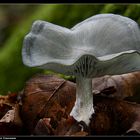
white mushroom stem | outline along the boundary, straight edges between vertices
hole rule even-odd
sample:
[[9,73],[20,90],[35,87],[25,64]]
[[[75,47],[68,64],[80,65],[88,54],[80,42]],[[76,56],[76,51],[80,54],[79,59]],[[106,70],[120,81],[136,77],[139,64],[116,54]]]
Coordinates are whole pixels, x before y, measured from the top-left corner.
[[79,121],[77,122],[83,121],[88,125],[89,125],[91,116],[94,113],[93,102],[92,85],[92,80],[91,78],[77,77],[76,78],[76,84],[77,82],[76,91],[76,100],[75,105],[72,110],[70,114],[70,116],[73,116],[75,120]]

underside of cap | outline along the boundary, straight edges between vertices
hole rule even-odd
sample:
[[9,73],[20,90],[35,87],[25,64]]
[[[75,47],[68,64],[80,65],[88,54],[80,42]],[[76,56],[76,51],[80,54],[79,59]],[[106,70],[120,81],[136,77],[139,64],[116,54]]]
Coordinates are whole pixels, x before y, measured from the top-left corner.
[[[74,75],[80,77],[84,77],[89,78],[98,77],[106,75],[114,75],[127,73],[131,72],[138,71],[140,70],[140,56],[139,52],[135,51],[130,51],[124,52],[110,56],[105,56],[105,60],[104,61],[104,57],[98,58],[95,57],[91,55],[84,55],[80,57],[77,61],[75,59],[75,63],[72,63],[68,65],[65,60],[60,60],[62,61],[56,60],[58,61],[52,61],[48,63],[37,67],[44,69],[51,70],[60,73],[68,75]],[[109,58],[111,59],[108,59]]]

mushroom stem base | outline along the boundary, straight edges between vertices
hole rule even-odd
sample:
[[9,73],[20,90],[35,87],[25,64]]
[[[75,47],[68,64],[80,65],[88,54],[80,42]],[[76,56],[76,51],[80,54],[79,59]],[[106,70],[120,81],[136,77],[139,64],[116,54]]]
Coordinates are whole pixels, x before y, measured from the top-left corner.
[[94,113],[93,102],[92,85],[92,79],[90,78],[76,77],[76,84],[77,82],[76,91],[76,101],[74,106],[70,114],[70,116],[73,116],[75,120],[79,121],[77,122],[83,121],[88,125],[89,125],[91,116]]

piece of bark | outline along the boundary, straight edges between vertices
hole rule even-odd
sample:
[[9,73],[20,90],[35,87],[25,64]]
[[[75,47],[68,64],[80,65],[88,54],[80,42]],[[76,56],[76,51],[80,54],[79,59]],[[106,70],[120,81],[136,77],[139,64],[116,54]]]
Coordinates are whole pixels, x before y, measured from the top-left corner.
[[93,83],[93,89],[94,89],[93,91],[94,93],[94,90],[97,91],[101,92],[102,91],[105,89],[108,89],[110,87],[114,87],[115,90],[106,96],[113,97],[123,99],[127,97],[128,100],[140,103],[140,72],[131,72],[133,73],[129,73],[120,75],[114,75],[112,76],[108,75],[101,77],[97,78],[93,78],[92,85]]
[[57,76],[43,75],[37,75],[28,81],[27,82],[23,93],[22,102],[22,106],[21,113],[22,119],[29,130],[31,132],[33,132],[36,125],[39,120],[43,118],[51,118],[55,122],[53,125],[54,129],[58,124],[56,122],[61,120],[61,117],[67,118],[67,117],[71,110],[74,104],[75,100],[75,95],[76,89],[75,84],[69,81],[67,81],[61,78],[55,77]]

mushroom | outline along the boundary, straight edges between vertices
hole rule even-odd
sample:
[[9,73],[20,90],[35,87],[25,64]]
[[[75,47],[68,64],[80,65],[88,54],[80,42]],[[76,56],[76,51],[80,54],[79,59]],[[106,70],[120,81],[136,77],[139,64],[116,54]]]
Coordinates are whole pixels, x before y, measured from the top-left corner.
[[37,67],[45,69],[50,70],[68,75],[72,75],[76,76],[76,81],[77,85],[76,90],[76,99],[75,104],[69,116],[73,116],[75,120],[80,121],[84,121],[88,125],[89,125],[91,117],[94,112],[92,86],[92,78],[107,75],[111,75],[127,73],[140,70],[140,31],[137,23],[131,19],[120,15],[110,14],[98,14],[87,19],[70,29],[63,27],[47,22],[39,20],[34,22],[31,30],[25,37],[23,43],[22,53],[23,63],[28,66],[33,67]]

